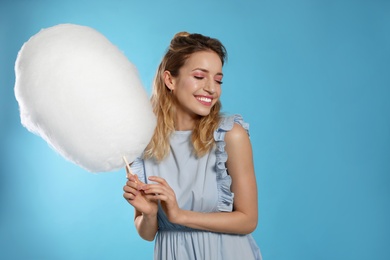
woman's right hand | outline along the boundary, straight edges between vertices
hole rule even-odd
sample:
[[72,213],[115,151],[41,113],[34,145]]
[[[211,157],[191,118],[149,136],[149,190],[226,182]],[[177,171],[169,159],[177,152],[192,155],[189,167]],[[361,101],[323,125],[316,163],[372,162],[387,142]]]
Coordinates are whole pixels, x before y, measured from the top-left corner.
[[141,189],[145,184],[138,179],[137,175],[133,175],[129,174],[128,176],[128,180],[123,188],[124,192],[123,196],[135,209],[144,214],[148,216],[156,216],[158,209],[158,202],[152,199],[153,195],[145,194],[145,192]]

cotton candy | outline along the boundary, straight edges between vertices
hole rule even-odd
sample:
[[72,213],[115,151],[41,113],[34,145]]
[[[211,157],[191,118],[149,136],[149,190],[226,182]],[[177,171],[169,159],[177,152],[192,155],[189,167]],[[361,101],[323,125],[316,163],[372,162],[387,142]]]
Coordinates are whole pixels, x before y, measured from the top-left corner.
[[15,96],[19,106],[22,125],[30,131],[43,138],[51,147],[65,158],[91,172],[103,172],[114,171],[124,167],[123,155],[130,162],[142,153],[152,137],[156,122],[147,93],[143,87],[136,68],[116,46],[100,33],[89,27],[71,24],[62,24],[42,30],[28,40],[22,47],[18,54],[15,65]]

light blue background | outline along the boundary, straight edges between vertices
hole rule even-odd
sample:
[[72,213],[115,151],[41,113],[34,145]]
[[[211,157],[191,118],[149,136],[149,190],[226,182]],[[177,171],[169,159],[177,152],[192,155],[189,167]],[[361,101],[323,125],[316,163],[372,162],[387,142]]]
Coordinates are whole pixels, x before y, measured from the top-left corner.
[[133,210],[122,197],[122,187],[125,181],[124,171],[112,173],[91,174],[68,162],[51,150],[43,140],[24,129],[20,123],[18,108],[13,91],[15,58],[22,44],[41,29],[63,23],[73,23],[94,27],[121,49],[138,68],[143,82],[148,91],[156,68],[172,36],[179,31],[198,32],[218,38],[226,45],[230,58],[224,69],[223,102],[225,112],[242,114],[250,124],[259,194],[259,226],[253,234],[266,260],[359,259],[390,259],[390,196],[390,0],[344,1],[287,0],[261,1],[180,1],[70,0],[64,1],[2,0],[0,4],[0,233],[0,259],[152,259],[153,244],[139,238],[133,226]]

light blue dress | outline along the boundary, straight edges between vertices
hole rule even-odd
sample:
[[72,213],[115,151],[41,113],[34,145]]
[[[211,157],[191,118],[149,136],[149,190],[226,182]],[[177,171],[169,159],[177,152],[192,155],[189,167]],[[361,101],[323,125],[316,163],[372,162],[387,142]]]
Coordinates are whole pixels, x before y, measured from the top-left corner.
[[[219,128],[213,133],[216,145],[209,153],[200,158],[196,158],[192,152],[191,131],[175,131],[170,138],[171,152],[165,160],[157,164],[154,160],[148,160],[136,159],[132,165],[133,172],[138,175],[139,179],[148,184],[147,176],[158,176],[164,178],[175,192],[179,208],[200,212],[232,212],[234,195],[230,189],[231,179],[227,172],[225,164],[227,160],[227,154],[224,149],[225,145],[224,139],[226,132],[232,129],[234,123],[238,123],[248,131],[249,125],[243,121],[242,117],[237,115],[222,118]],[[169,222],[161,207],[159,205],[158,218],[158,232],[156,236],[154,258],[168,260],[186,260],[199,259],[222,260],[239,260],[261,259],[260,251],[251,235],[237,235],[197,230]]]

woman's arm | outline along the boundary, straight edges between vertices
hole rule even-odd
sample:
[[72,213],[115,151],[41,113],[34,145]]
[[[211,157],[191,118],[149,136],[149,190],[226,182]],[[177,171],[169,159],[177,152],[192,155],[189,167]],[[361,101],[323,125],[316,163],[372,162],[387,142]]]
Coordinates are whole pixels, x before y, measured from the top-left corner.
[[140,236],[144,239],[148,241],[153,241],[158,229],[157,219],[157,215],[147,215],[135,209],[135,218],[134,220],[135,226]]
[[257,195],[257,188],[254,170],[251,145],[247,131],[238,124],[234,124],[233,129],[225,134],[225,139],[226,145],[225,149],[228,154],[227,168],[232,180],[231,190],[235,193],[233,208],[233,212],[203,213],[179,209],[176,200],[174,192],[169,186],[164,179],[156,177],[150,177],[150,180],[160,183],[156,185],[145,185],[145,193],[150,194],[156,194],[153,198],[161,200],[162,206],[168,218],[171,222],[193,228],[215,232],[242,234],[248,234],[255,230],[257,223],[258,214]]
[[157,216],[157,211],[158,209],[157,202],[150,200],[151,195],[146,195],[143,191],[139,191],[138,187],[145,184],[141,182],[135,177],[130,177],[123,189],[124,189],[124,198],[134,207],[135,211],[135,216],[134,220],[135,226],[140,236],[144,239],[149,241],[153,241],[158,229]]

